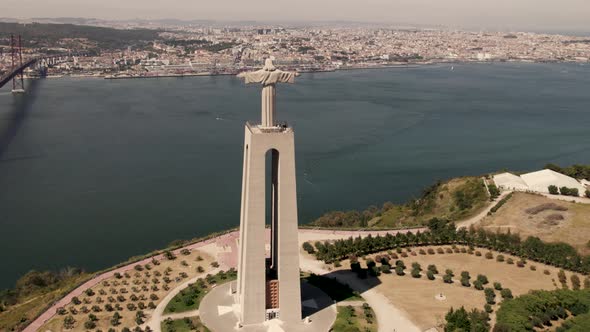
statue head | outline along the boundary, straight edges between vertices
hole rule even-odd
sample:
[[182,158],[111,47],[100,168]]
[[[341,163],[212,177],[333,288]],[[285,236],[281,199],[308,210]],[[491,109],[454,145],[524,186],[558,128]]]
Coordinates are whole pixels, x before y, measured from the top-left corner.
[[265,61],[265,66],[264,64],[263,70],[268,71],[274,71],[276,70],[275,66],[274,66],[271,58],[267,58]]

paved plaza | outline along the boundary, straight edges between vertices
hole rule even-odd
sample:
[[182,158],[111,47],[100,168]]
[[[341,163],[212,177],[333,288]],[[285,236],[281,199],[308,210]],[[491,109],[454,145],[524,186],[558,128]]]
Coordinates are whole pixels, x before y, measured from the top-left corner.
[[[202,322],[213,332],[227,332],[231,331],[248,332],[328,332],[336,318],[336,306],[327,294],[315,287],[303,282],[301,282],[303,315],[304,320],[298,324],[287,324],[277,319],[269,320],[262,324],[247,326],[241,328],[237,328],[239,309],[239,305],[235,305],[234,294],[230,294],[230,289],[231,283],[223,284],[211,290],[201,302],[199,311]],[[309,316],[309,322],[304,318]]]

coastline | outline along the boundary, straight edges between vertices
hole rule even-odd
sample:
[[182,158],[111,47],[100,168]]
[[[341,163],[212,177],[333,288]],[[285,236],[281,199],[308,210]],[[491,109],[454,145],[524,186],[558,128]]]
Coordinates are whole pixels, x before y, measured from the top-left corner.
[[[311,74],[344,71],[370,70],[389,69],[396,69],[417,68],[438,65],[452,65],[483,64],[514,63],[533,64],[577,64],[582,66],[586,65],[590,65],[590,62],[564,61],[547,61],[525,60],[506,60],[484,61],[472,61],[451,60],[447,61],[431,61],[411,63],[397,63],[382,65],[359,65],[340,67],[332,69],[304,70],[298,72],[304,74],[313,73]],[[112,80],[127,79],[138,79],[171,78],[225,76],[232,76],[238,74],[240,69],[230,72],[222,72],[214,73],[210,72],[190,73],[175,74],[141,75],[119,74],[70,74],[50,75],[42,78],[54,79],[65,78],[92,78]],[[39,79],[40,77],[24,76],[28,79]]]

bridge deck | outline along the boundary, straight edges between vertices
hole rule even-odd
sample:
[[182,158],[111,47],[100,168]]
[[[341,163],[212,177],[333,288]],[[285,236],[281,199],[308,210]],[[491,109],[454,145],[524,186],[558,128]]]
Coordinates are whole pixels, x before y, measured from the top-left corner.
[[1,88],[16,76],[21,73],[28,67],[36,63],[39,60],[36,58],[29,60],[5,75],[0,78],[0,88]]

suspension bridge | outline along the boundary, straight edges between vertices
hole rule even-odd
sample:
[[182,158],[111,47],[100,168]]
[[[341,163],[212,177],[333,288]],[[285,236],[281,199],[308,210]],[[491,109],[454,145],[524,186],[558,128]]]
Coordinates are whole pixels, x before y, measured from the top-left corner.
[[37,71],[41,77],[45,75],[47,68],[51,67],[60,63],[67,62],[72,55],[71,53],[35,57],[27,59],[23,59],[22,46],[22,40],[21,36],[16,37],[11,34],[10,43],[11,66],[7,73],[1,76],[0,77],[0,89],[11,81],[12,81],[12,93],[25,93],[24,78],[24,72],[27,68],[31,68]]

